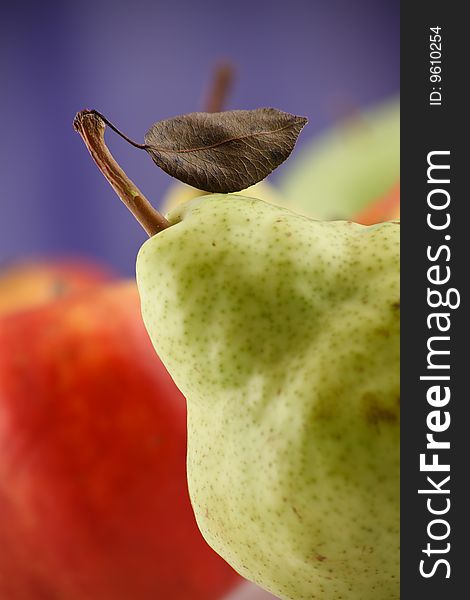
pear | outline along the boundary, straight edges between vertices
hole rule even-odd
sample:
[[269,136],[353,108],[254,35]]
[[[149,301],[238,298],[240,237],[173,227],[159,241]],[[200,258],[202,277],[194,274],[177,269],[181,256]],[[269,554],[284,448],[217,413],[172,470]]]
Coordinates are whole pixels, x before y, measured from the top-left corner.
[[157,352],[188,401],[188,482],[196,519],[206,541],[240,573],[285,600],[394,600],[399,598],[399,229],[397,221],[368,226],[344,221],[315,221],[256,199],[232,194],[212,194],[181,205],[168,215],[170,226],[145,242],[137,257],[137,278],[144,322]]
[[398,182],[400,175],[400,106],[397,98],[390,98],[360,112],[350,118],[327,130],[302,148],[296,157],[288,163],[278,181],[279,188],[285,198],[297,200],[296,210],[308,216],[320,219],[348,219],[352,216],[360,213],[378,199],[387,195]]
[[[103,141],[106,124],[139,149],[148,150],[158,166],[188,182],[208,181],[213,191],[234,191],[262,179],[289,155],[306,119],[267,108],[213,116],[192,114],[154,124],[141,145],[129,139],[96,110],[78,112],[73,124],[105,177],[151,238],[142,247],[137,260],[137,277],[144,321],[157,352],[188,401],[188,481],[196,519],[208,543],[242,574],[285,600],[377,600],[396,600],[399,596],[399,227],[396,221],[367,226],[347,221],[315,221],[260,200],[233,194],[209,194],[178,207],[164,218],[116,163]],[[159,146],[170,135],[174,146]],[[243,167],[233,168],[231,156]],[[181,152],[188,153],[182,168]]]
[[[162,201],[162,211],[167,214],[178,206],[197,197],[210,194],[209,193],[198,189],[178,181],[170,185]],[[285,203],[283,196],[274,186],[266,181],[262,181],[240,192],[234,192],[238,195],[243,195],[252,196],[273,204],[281,206]]]

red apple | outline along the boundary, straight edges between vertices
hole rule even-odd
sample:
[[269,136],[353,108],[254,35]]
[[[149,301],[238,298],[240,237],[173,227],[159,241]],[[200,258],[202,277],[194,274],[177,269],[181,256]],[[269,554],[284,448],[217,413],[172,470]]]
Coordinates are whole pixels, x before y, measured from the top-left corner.
[[108,268],[95,261],[88,259],[70,257],[39,260],[29,260],[5,266],[0,269],[0,315],[47,303],[63,296],[94,287],[98,284],[112,279],[114,276]]
[[141,320],[137,290],[133,283],[117,283],[74,295],[41,307],[1,317],[0,323],[0,600],[215,600],[241,579],[204,541],[196,525],[187,491],[185,461],[186,445],[185,402],[153,350]]

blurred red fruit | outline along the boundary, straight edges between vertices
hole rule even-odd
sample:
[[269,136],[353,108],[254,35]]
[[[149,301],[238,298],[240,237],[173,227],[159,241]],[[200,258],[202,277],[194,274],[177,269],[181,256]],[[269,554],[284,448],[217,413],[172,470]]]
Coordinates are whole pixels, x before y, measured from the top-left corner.
[[80,258],[63,258],[51,260],[29,260],[0,268],[0,315],[25,309],[47,303],[58,298],[94,287],[98,284],[115,278],[110,269],[92,260]]
[[208,547],[197,529],[187,491],[185,463],[186,443],[185,401],[156,356],[141,321],[138,295],[134,283],[115,283],[58,300],[46,306],[1,317],[0,323],[0,600],[215,600],[240,580],[233,570]]

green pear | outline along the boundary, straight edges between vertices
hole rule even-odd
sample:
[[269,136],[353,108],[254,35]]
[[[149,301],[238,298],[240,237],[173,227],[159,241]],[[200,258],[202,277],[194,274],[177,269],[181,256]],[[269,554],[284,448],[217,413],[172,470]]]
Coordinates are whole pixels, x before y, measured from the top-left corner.
[[[180,205],[197,197],[210,194],[209,193],[195,188],[184,183],[177,181],[170,185],[163,199],[161,206],[164,213],[168,213]],[[238,195],[243,195],[252,196],[273,204],[281,206],[285,203],[281,194],[273,185],[266,181],[262,181],[240,192],[234,192]]]
[[399,224],[393,221],[367,227],[352,222],[319,222],[249,197],[217,194],[205,196],[176,208],[168,217],[171,225],[144,243],[137,258],[137,277],[145,324],[156,350],[188,402],[188,484],[197,521],[206,541],[240,573],[285,600],[395,600],[399,598]]
[[279,189],[285,198],[296,199],[297,203],[295,210],[318,219],[348,219],[361,212],[372,203],[388,193],[398,182],[400,175],[400,110],[398,98],[391,98],[365,110],[329,129],[301,149],[293,159],[289,161],[278,180]]

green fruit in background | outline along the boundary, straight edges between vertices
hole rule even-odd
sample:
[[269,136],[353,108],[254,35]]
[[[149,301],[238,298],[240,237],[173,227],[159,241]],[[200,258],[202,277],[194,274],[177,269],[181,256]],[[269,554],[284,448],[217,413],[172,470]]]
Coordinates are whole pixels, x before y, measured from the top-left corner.
[[399,179],[400,173],[400,123],[398,99],[391,99],[364,111],[331,129],[308,144],[286,165],[281,176],[277,181],[281,192],[287,199],[296,199],[297,209],[306,215],[325,220],[350,218],[361,211],[372,202],[387,194]]
[[[195,198],[209,194],[209,192],[202,191],[181,182],[175,182],[170,185],[163,199],[161,206],[161,210],[165,214],[180,205]],[[281,207],[285,202],[280,192],[271,184],[266,181],[262,181],[241,192],[236,192],[237,195],[243,195],[252,196]]]
[[178,208],[168,217],[172,226],[150,238],[142,247],[137,260],[137,277],[144,321],[156,350],[188,402],[188,476],[191,497],[199,527],[209,544],[243,575],[284,599],[398,600],[399,596],[399,226],[395,221],[369,227],[347,222],[317,222],[249,197],[217,194],[203,197]]

